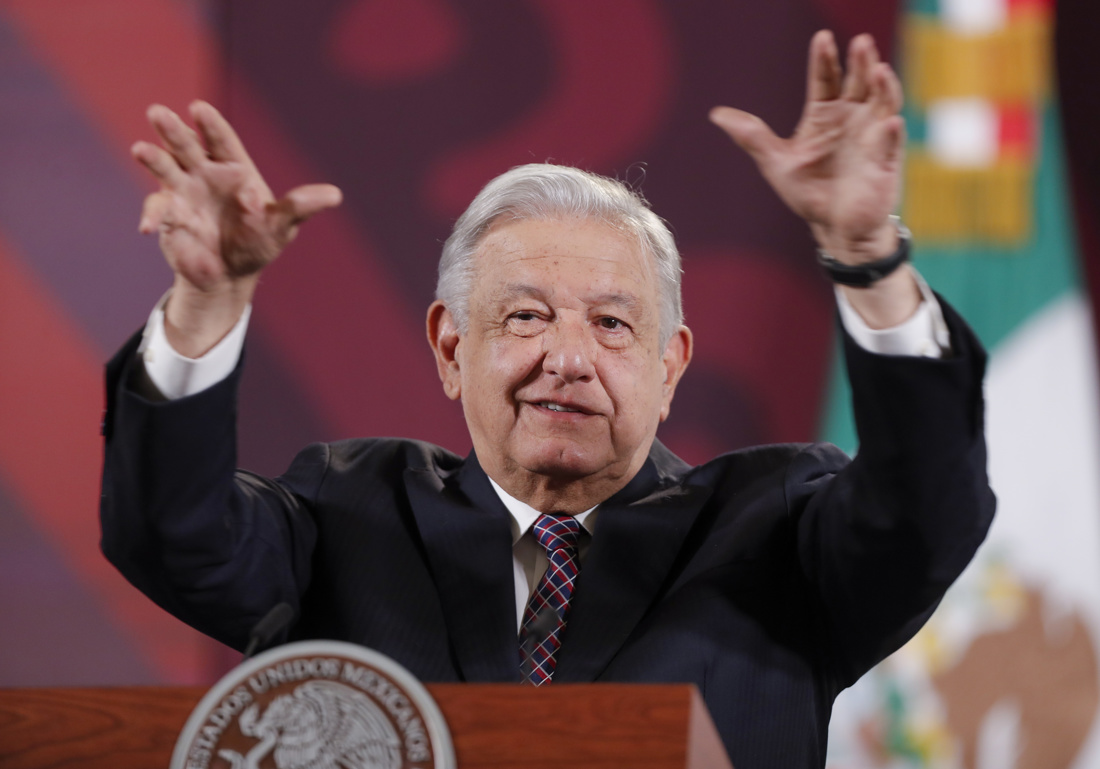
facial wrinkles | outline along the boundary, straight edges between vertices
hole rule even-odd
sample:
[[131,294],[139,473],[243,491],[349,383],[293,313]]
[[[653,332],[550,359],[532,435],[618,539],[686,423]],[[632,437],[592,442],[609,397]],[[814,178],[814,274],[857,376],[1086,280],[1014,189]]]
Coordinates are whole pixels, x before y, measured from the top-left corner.
[[[574,331],[547,332],[543,351],[545,356],[541,368],[519,393],[530,394],[533,400],[541,400],[551,396],[562,399],[606,418],[613,443],[619,440],[619,427],[634,425],[634,421],[625,421],[620,425],[619,417],[647,407],[647,389],[653,386],[651,368],[638,368],[636,361],[639,356],[649,357],[646,348],[613,349],[601,345],[583,331],[584,318],[562,318],[559,322],[563,328],[578,329]],[[575,333],[578,338],[571,341],[560,338]],[[658,419],[655,413],[652,419],[644,420],[655,425]],[[606,387],[605,383],[618,382],[618,387]]]
[[527,339],[506,334],[500,340],[500,353],[503,361],[513,354],[516,347],[525,348],[526,372],[511,394],[519,410],[525,405],[538,404],[550,401],[577,407],[596,415],[607,415],[610,410],[606,394],[599,379],[596,357],[599,352],[580,326],[583,320],[576,318],[573,310],[555,311],[555,319],[536,335]]
[[[519,390],[520,394],[534,392],[536,400],[551,395],[571,401],[584,408],[610,417],[625,406],[616,402],[617,398],[636,402],[642,382],[632,377],[628,391],[610,392],[604,389],[601,374],[612,368],[629,367],[628,358],[639,355],[659,357],[645,342],[655,329],[640,300],[631,293],[616,291],[593,293],[590,297],[552,286],[544,292],[527,284],[513,284],[502,288],[501,317],[505,319],[515,308],[535,308],[547,314],[536,337],[541,360]],[[607,262],[598,258],[587,258],[587,265],[593,267],[590,280],[621,285],[621,276],[601,274]],[[603,317],[613,317],[627,325],[617,329],[604,329],[598,325]],[[581,276],[576,282],[587,286],[590,276],[583,271],[572,271],[567,263],[567,273]],[[544,376],[552,378],[549,382],[543,381]]]
[[[518,492],[534,489],[531,472],[542,478],[584,476],[599,483],[624,476],[635,469],[636,458],[646,452],[659,417],[662,368],[658,349],[659,303],[650,264],[631,243],[597,228],[559,223],[509,225],[488,235],[477,258],[468,338],[460,343],[463,399],[475,444],[488,470],[496,470],[498,483],[514,471],[511,487]],[[569,415],[554,406],[583,413]],[[627,324],[619,328],[609,317]],[[604,493],[614,492],[614,482]]]
[[[495,305],[505,305],[514,300],[530,298],[552,304],[558,293],[556,281],[539,278],[551,275],[559,265],[564,265],[566,274],[578,279],[571,281],[593,297],[586,303],[590,307],[609,305],[612,316],[622,311],[632,315],[636,333],[651,325],[655,337],[653,347],[658,358],[662,353],[659,349],[661,298],[656,267],[651,257],[642,252],[640,258],[625,262],[619,249],[624,247],[636,254],[641,246],[627,233],[609,248],[607,253],[594,252],[570,244],[569,238],[555,239],[548,244],[532,248],[531,243],[510,233],[506,224],[503,230],[494,233],[491,242],[483,242],[493,253],[482,252],[475,257],[480,263],[491,262],[493,272],[514,271],[529,277],[529,281],[515,281],[497,288],[488,299]],[[575,225],[592,225],[591,220],[518,220],[519,224],[530,222],[568,229]],[[642,302],[639,297],[647,293],[651,285],[656,296],[656,303]],[[476,261],[474,286],[483,284],[477,272],[480,266]],[[615,232],[617,228],[612,224],[597,223]],[[599,293],[600,284],[606,285],[606,291]],[[629,292],[622,292],[624,284],[630,288]]]

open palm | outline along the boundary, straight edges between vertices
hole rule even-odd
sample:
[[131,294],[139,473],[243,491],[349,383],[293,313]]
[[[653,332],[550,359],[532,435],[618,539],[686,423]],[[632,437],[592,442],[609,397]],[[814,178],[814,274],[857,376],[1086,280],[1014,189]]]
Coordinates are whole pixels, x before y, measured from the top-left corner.
[[881,62],[872,39],[865,35],[855,38],[849,47],[847,73],[843,75],[833,34],[822,30],[811,41],[806,104],[794,134],[786,140],[779,137],[758,117],[726,106],[713,109],[711,119],[753,157],[765,178],[788,205],[811,225],[820,244],[840,259],[858,259],[861,251],[873,252],[873,244],[889,235],[888,218],[898,201],[904,146],[904,124],[899,114],[902,102],[901,86],[889,65]]
[[340,190],[328,184],[299,186],[277,201],[230,125],[212,105],[197,101],[189,107],[197,132],[166,107],[157,104],[148,109],[148,117],[164,146],[143,142],[136,143],[131,152],[159,182],[161,188],[146,198],[139,228],[145,233],[159,232],[161,249],[177,277],[200,291],[210,291],[254,275],[267,266],[294,237],[300,223],[313,214],[340,203]]

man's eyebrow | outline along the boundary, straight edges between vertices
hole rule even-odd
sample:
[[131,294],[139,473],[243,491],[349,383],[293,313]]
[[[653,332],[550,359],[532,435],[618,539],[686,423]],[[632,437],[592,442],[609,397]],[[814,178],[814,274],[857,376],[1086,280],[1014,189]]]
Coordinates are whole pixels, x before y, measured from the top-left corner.
[[[592,297],[586,301],[590,307],[615,307],[622,308],[632,313],[638,313],[644,310],[644,303],[635,294],[619,292],[610,292]],[[495,301],[501,304],[506,304],[517,299],[530,298],[545,302],[549,300],[544,290],[533,285],[521,283],[511,283],[501,287],[494,297]]]
[[502,303],[521,298],[532,298],[545,299],[545,293],[541,290],[533,285],[518,283],[512,283],[504,285],[496,294],[495,299]]
[[628,293],[609,293],[594,297],[590,304],[595,307],[608,306],[616,306],[623,307],[632,312],[636,312],[643,308],[643,302],[635,295]]

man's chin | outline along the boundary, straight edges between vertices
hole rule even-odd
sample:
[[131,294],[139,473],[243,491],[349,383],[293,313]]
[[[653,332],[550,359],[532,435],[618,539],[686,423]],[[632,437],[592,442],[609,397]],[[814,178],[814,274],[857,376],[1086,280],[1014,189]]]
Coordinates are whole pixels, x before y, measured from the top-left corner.
[[549,441],[527,456],[517,457],[518,463],[528,472],[563,482],[569,482],[596,475],[611,470],[612,463],[605,457],[594,457],[590,451],[579,449],[574,445],[555,446]]

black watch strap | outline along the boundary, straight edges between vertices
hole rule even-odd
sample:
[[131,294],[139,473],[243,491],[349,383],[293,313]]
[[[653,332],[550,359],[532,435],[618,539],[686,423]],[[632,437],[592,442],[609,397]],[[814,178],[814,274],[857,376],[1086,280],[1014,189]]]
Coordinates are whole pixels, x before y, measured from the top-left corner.
[[890,217],[898,232],[898,246],[894,253],[880,260],[857,265],[851,265],[840,262],[822,250],[818,250],[818,262],[825,270],[833,282],[856,288],[866,288],[892,273],[910,258],[911,233],[896,216]]

